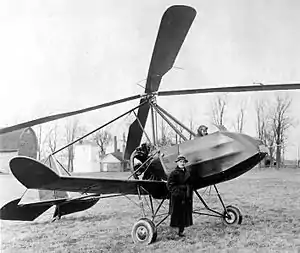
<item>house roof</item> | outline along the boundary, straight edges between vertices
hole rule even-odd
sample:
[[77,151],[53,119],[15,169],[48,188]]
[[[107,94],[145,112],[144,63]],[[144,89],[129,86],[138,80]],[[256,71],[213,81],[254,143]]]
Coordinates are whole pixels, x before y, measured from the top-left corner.
[[19,149],[19,145],[20,137],[24,130],[25,129],[23,129],[15,131],[0,135],[0,151],[4,152],[11,151],[15,151]]
[[118,159],[118,160],[123,161],[124,160],[123,156],[124,157],[123,153],[119,151],[117,151],[110,154],[112,154],[112,155]]
[[122,163],[122,161],[117,158],[113,155],[111,154],[113,153],[110,153],[108,154],[102,159],[101,160],[102,165],[104,163]]
[[104,155],[100,157],[101,160],[105,159],[105,157],[109,156],[107,155],[111,155],[113,156],[117,159],[122,162],[123,160],[124,162],[123,153],[119,151],[117,151],[115,152],[109,153]]

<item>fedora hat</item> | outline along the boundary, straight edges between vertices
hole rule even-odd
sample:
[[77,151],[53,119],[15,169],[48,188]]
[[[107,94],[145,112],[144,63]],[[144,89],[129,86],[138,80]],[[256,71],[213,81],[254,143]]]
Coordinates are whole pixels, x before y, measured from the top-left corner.
[[177,159],[175,161],[176,163],[181,160],[184,160],[187,164],[188,161],[184,155],[178,155]]

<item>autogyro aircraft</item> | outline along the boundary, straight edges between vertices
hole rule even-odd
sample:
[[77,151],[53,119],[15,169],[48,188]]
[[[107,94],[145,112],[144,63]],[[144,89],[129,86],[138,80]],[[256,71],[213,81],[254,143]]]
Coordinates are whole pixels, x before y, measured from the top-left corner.
[[[220,131],[200,137],[157,104],[156,97],[160,96],[181,95],[220,92],[237,92],[300,89],[300,84],[278,84],[258,86],[256,85],[201,89],[158,91],[162,78],[172,67],[185,38],[196,15],[196,10],[188,6],[176,5],[168,8],[162,18],[154,48],[146,83],[145,94],[133,96],[76,111],[49,116],[12,126],[0,129],[0,134],[86,112],[117,104],[136,99],[140,99],[139,105],[77,140],[77,141],[117,120],[127,114],[133,112],[136,118],[129,128],[124,158],[129,160],[132,174],[127,180],[66,176],[60,175],[53,170],[53,165],[42,163],[34,159],[20,156],[13,158],[10,162],[10,167],[13,174],[24,186],[30,189],[57,191],[78,192],[91,195],[77,199],[63,199],[63,204],[51,201],[62,209],[66,206],[65,211],[60,211],[62,215],[85,209],[95,204],[101,196],[124,195],[136,195],[141,200],[143,196],[148,195],[149,199],[150,219],[147,215],[146,205],[141,201],[140,206],[144,216],[135,223],[132,229],[132,238],[135,243],[148,244],[156,240],[157,234],[157,227],[168,218],[169,213],[160,213],[162,205],[170,197],[166,185],[166,181],[169,173],[176,168],[175,160],[178,154],[184,154],[189,161],[186,167],[190,170],[194,192],[205,208],[206,212],[194,210],[195,214],[219,217],[228,225],[242,223],[242,216],[238,208],[230,205],[226,206],[219,193],[216,184],[235,178],[250,170],[264,158],[267,152],[265,148],[260,141],[247,135],[224,131]],[[162,117],[185,142],[168,147],[159,148],[157,144],[157,114]],[[198,189],[213,185],[223,210],[215,210],[207,205],[203,197],[199,194]],[[22,206],[16,202],[10,203],[1,209],[1,219],[22,219]],[[150,111],[151,113],[153,142],[149,145],[143,145],[139,147],[143,134],[149,139],[144,127]],[[25,208],[29,216],[36,217],[42,213],[46,206],[41,203],[33,203]],[[190,141],[177,129],[176,125],[180,126],[195,137]],[[135,162],[137,157],[140,163]],[[49,159],[54,159],[51,155]]]

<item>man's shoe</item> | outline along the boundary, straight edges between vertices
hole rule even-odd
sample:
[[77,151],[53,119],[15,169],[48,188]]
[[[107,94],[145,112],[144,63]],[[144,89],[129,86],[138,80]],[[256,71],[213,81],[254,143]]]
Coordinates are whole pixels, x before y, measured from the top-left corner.
[[184,237],[186,235],[182,232],[179,232],[178,235],[180,237]]

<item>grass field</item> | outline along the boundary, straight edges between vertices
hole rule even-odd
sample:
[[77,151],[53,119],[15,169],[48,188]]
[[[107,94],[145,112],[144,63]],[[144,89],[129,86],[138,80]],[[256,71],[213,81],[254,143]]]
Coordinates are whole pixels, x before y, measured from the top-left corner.
[[[56,222],[50,223],[51,213],[47,212],[34,222],[23,222],[1,221],[1,252],[148,252],[279,252],[300,252],[300,170],[287,169],[279,171],[271,170],[258,171],[253,170],[238,178],[219,185],[219,189],[226,204],[234,204],[241,209],[243,216],[243,222],[240,226],[231,227],[224,225],[220,219],[206,216],[194,216],[194,226],[186,228],[186,237],[178,239],[176,232],[168,227],[169,219],[158,228],[158,237],[156,242],[148,246],[142,246],[134,245],[130,235],[132,226],[141,216],[140,209],[130,201],[123,197],[100,200],[98,204],[87,211],[67,216]],[[10,196],[17,197],[22,188],[9,176],[0,176],[1,202]],[[215,196],[207,191],[201,190],[205,197],[210,199],[210,203],[216,206]],[[199,204],[195,198],[195,205]]]

